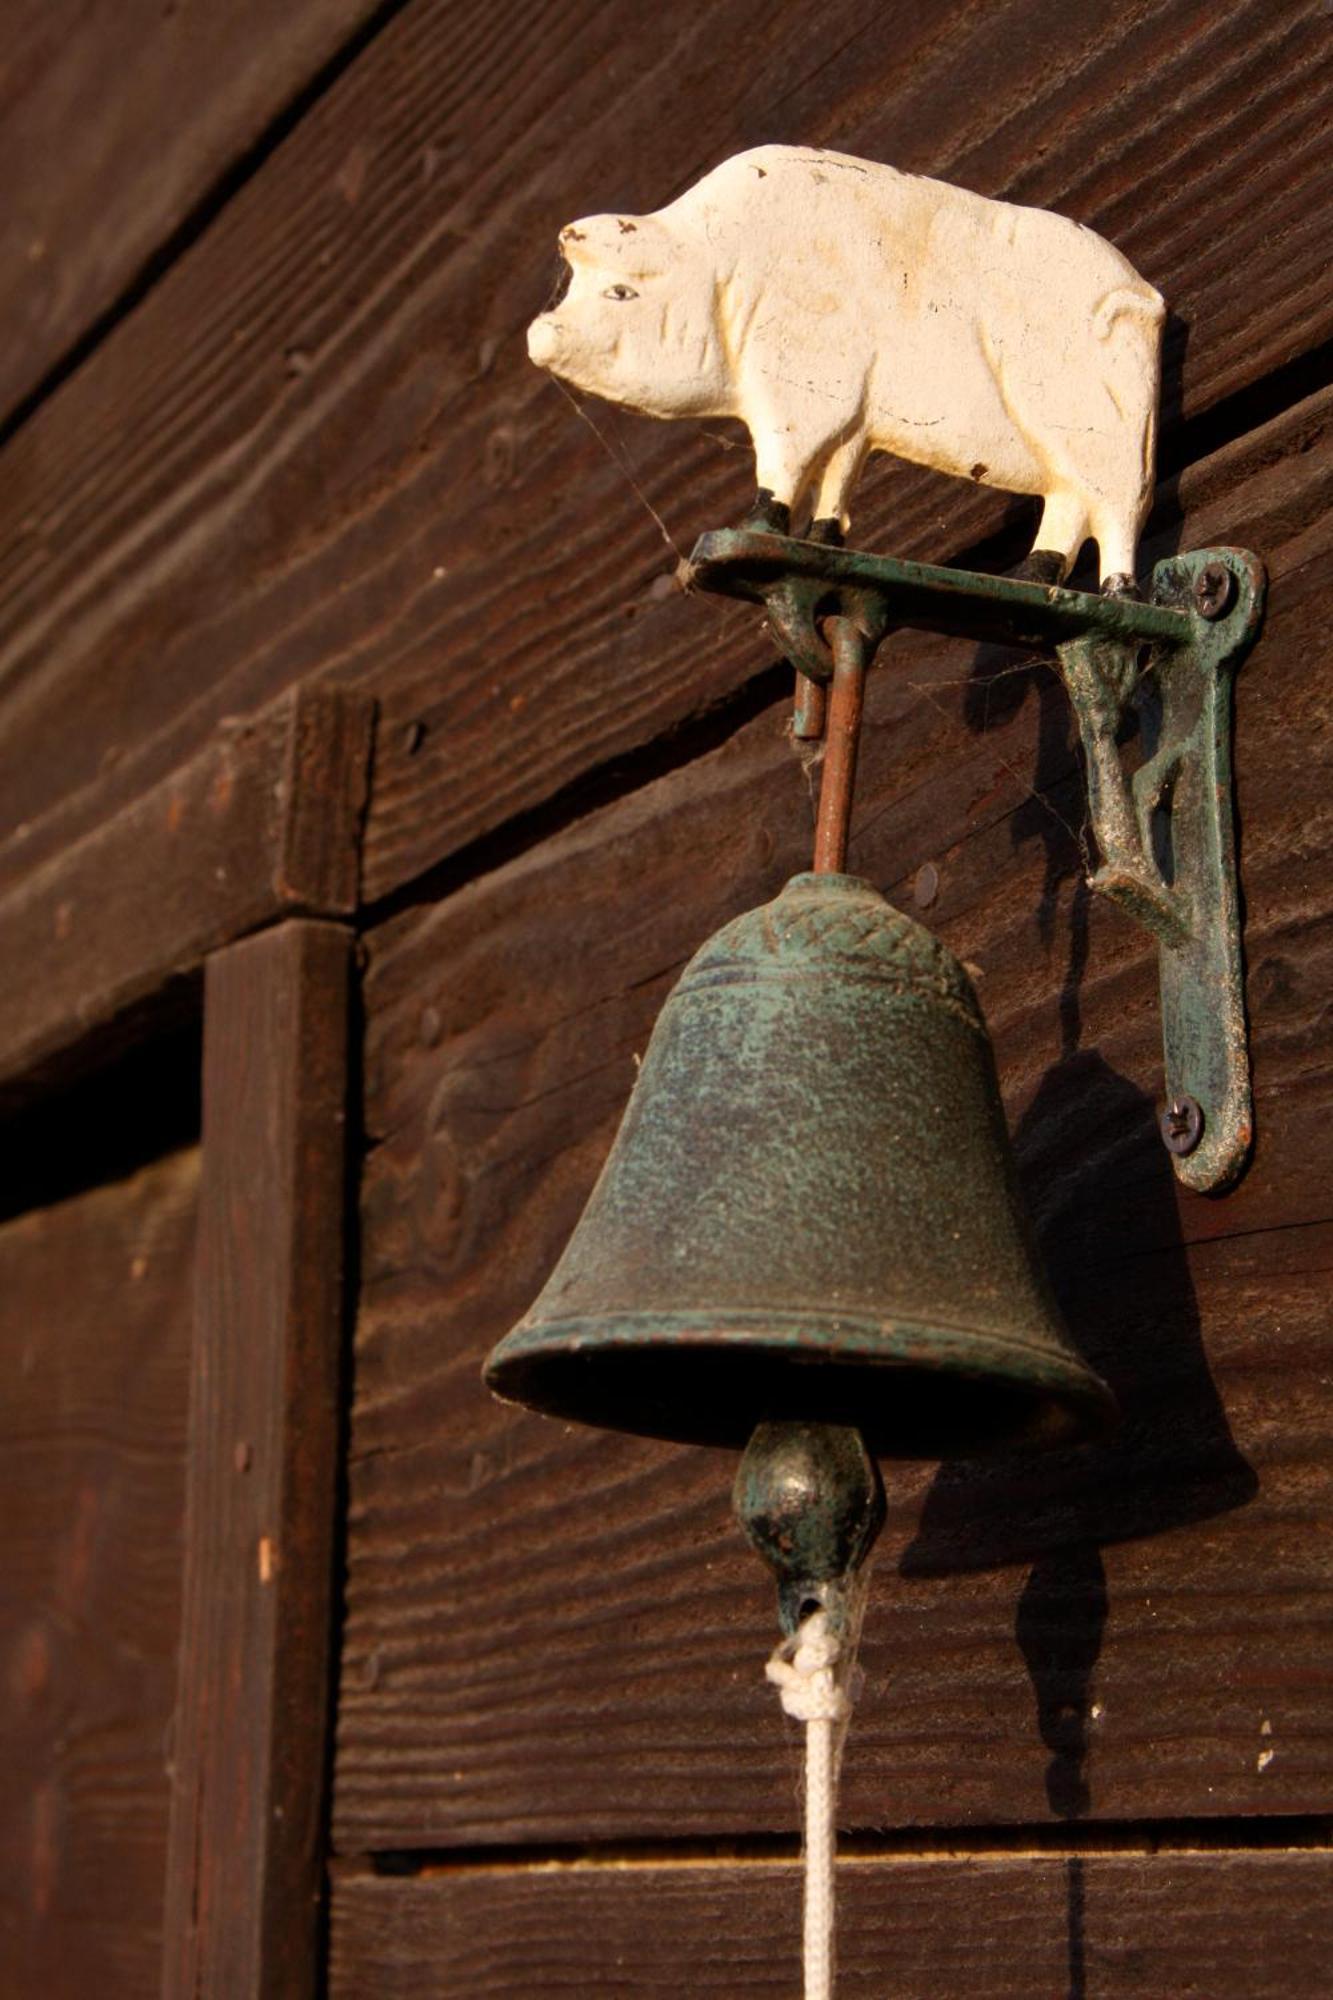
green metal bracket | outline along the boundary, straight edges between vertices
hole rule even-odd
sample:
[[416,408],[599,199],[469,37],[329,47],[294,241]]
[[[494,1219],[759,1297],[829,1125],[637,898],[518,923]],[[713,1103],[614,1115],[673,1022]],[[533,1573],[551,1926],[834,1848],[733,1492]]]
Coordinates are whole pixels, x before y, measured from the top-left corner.
[[[1045,652],[1055,651],[1074,709],[1086,762],[1090,815],[1100,857],[1091,885],[1121,905],[1156,937],[1159,948],[1167,1104],[1161,1126],[1180,1181],[1201,1192],[1222,1189],[1241,1173],[1253,1138],[1230,756],[1233,674],[1259,633],[1265,588],[1264,565],[1246,550],[1210,549],[1173,557],[1155,567],[1148,602],[902,561],[761,532],[728,529],[703,536],[690,558],[690,583],[697,588],[762,603],[786,656],[813,683],[828,683],[833,663],[823,621],[847,618],[874,649],[890,630],[903,626]],[[1138,705],[1148,754],[1131,773],[1116,739],[1129,706]]]

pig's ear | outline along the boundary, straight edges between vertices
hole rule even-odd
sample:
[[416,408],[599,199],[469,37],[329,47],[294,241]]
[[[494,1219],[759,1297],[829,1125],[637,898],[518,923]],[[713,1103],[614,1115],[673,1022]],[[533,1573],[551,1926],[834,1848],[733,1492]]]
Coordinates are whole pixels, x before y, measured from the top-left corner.
[[663,273],[675,262],[678,248],[672,233],[656,216],[603,214],[585,218],[567,226],[560,234],[560,249],[573,266],[590,266],[630,278],[648,279]]
[[604,218],[594,217],[572,222],[560,231],[558,245],[561,253],[571,266],[576,267],[594,265],[600,261],[599,226]]

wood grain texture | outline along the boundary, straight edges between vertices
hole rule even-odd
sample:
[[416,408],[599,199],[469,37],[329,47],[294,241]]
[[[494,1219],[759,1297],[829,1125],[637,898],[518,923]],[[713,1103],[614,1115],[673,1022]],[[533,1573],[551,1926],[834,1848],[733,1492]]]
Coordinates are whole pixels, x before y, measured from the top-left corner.
[[13,0],[6,10],[6,44],[0,74],[0,184],[7,192],[0,228],[0,260],[6,272],[6,342],[0,353],[0,417],[11,411],[133,280],[210,188],[372,10],[373,0],[304,0],[274,8],[270,0],[229,0],[225,7],[180,5],[177,0],[118,0],[113,8],[88,0]]
[[[1189,0],[1096,1],[1073,36],[1059,0],[954,0],[924,11],[904,0],[735,0],[644,15],[633,0],[509,0],[483,11],[421,0],[396,17],[145,303],[0,455],[0,670],[8,695],[0,756],[0,879],[12,880],[159,779],[197,748],[223,713],[251,711],[292,680],[325,674],[372,689],[384,707],[367,844],[367,894],[384,895],[483,833],[727,696],[772,658],[754,620],[741,611],[702,623],[672,589],[675,558],[620,467],[523,353],[523,327],[549,294],[556,227],[592,206],[655,207],[721,156],[762,138],[827,143],[1075,215],[1111,237],[1167,296],[1177,315],[1168,358],[1167,450],[1189,419],[1328,339],[1333,323],[1326,265],[1332,24],[1321,0],[1201,13]],[[689,429],[595,413],[678,544],[740,513],[752,479],[747,457]],[[867,483],[857,529],[868,545],[943,559],[1029,508],[884,462]]]
[[[1247,2000],[1320,2000],[1333,1956],[1333,1862],[1327,1853],[1219,1854],[980,1857],[843,1861],[839,1870],[839,1994],[853,2000],[1033,2000],[1034,1995],[1068,1995],[1070,2000],[1163,2000],[1163,1996],[1244,1994]],[[335,1887],[331,2000],[414,2000],[427,1991],[452,2000],[498,2000],[518,1995],[676,1996],[790,1996],[799,1976],[799,1873],[794,1865],[752,1863],[728,1866],[587,1865],[438,1872],[410,1881],[351,1876]]]
[[[1330,538],[1329,395],[1189,474],[1177,496],[1186,546],[1234,539],[1266,550],[1273,574],[1269,624],[1240,688],[1237,744],[1259,1143],[1248,1179],[1222,1203],[1180,1191],[1155,1131],[1161,1062],[1155,954],[1119,911],[1088,899],[1077,837],[1084,811],[1067,702],[1048,668],[921,635],[899,635],[871,679],[850,865],[911,907],[922,863],[939,875],[925,918],[975,971],[994,1036],[1028,1195],[1074,1336],[1120,1394],[1127,1421],[1109,1448],[1007,1469],[896,1467],[865,1648],[868,1677],[843,1804],[851,1826],[1323,1810],[1333,1783],[1329,1427],[1330,1169],[1328,755],[1333,716],[1320,661]],[[577,1217],[611,1137],[657,1010],[688,955],[719,923],[772,893],[809,853],[811,796],[776,707],[700,758],[430,908],[403,913],[370,936],[363,1280],[351,1454],[350,1574],[336,1775],[336,1839],[343,1850],[792,1828],[795,1748],[761,1675],[774,1621],[769,1586],[729,1521],[730,1459],[563,1428],[489,1403],[477,1375],[486,1350],[530,1304]]]
[[7,1222],[0,1230],[0,1508],[5,1550],[0,1565],[0,1771],[0,1994],[7,2000],[86,2000],[87,1993],[146,1994],[155,1990],[160,1944],[180,1595],[181,1537],[198,1154],[188,1149],[124,1179]]
[[0,1103],[31,1095],[139,1003],[162,1003],[175,982],[196,973],[209,950],[289,913],[337,914],[356,907],[360,834],[370,749],[371,707],[362,697],[334,689],[299,689],[281,697],[254,719],[221,727],[211,745],[171,777],[0,899],[0,955],[8,971],[0,993]]
[[209,960],[205,992],[204,1118],[197,1310],[192,1362],[182,1644],[166,1897],[162,1992],[166,2000],[246,1995],[248,2000],[298,2000],[316,1985],[341,1359],[347,1019],[351,935],[336,925],[294,921],[230,947]]

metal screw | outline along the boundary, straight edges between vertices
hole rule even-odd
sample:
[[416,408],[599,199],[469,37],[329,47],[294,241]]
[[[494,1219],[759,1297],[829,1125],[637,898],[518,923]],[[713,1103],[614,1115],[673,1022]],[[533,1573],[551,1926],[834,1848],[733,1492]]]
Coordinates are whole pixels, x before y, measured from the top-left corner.
[[1196,608],[1205,619],[1215,620],[1225,615],[1230,608],[1235,594],[1235,579],[1231,570],[1222,563],[1208,563],[1195,578],[1193,594]]
[[1162,1112],[1159,1123],[1163,1141],[1169,1151],[1177,1157],[1187,1156],[1196,1149],[1202,1137],[1205,1123],[1203,1111],[1197,1100],[1185,1093],[1176,1093]]

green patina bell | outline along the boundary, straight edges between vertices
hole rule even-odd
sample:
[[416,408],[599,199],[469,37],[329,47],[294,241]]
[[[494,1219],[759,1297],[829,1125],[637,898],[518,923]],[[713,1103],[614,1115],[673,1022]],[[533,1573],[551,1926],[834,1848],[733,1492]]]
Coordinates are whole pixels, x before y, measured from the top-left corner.
[[492,1353],[485,1376],[498,1395],[556,1416],[670,1439],[741,1446],[766,1418],[856,1426],[877,1455],[932,1457],[1012,1446],[1071,1442],[1103,1428],[1114,1411],[1110,1393],[1073,1350],[1039,1265],[1020,1201],[989,1040],[970,980],[951,952],[864,881],[844,874],[800,874],[772,902],[729,923],[696,953],[663,1008],[617,1137],[575,1233],[534,1307]]

